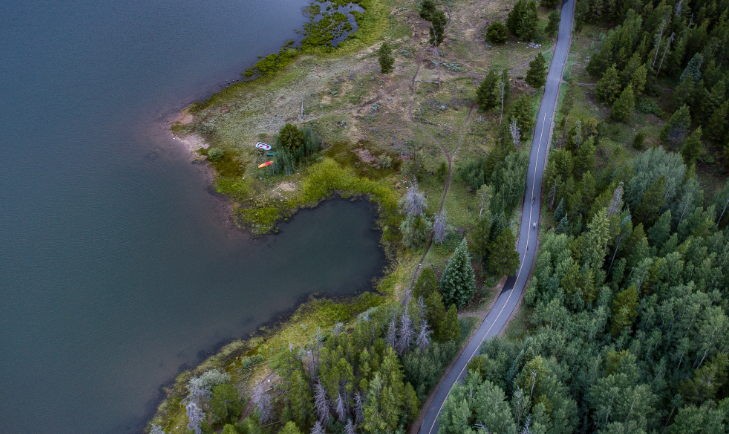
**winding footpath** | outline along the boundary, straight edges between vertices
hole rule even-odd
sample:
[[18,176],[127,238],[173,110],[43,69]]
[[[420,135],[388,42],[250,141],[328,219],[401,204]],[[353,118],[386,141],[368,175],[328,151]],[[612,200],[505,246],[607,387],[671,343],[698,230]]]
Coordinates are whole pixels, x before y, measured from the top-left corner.
[[537,118],[531,150],[527,178],[527,187],[524,200],[517,250],[522,261],[516,274],[508,278],[500,295],[493,307],[445,377],[444,381],[440,384],[426,412],[419,430],[419,434],[432,434],[438,432],[438,418],[444,403],[456,382],[464,378],[468,362],[478,353],[482,343],[487,339],[497,336],[505,327],[525,288],[526,282],[536,257],[539,218],[541,206],[541,182],[551,141],[554,117],[560,85],[570,46],[575,0],[568,0],[563,4],[558,36]]

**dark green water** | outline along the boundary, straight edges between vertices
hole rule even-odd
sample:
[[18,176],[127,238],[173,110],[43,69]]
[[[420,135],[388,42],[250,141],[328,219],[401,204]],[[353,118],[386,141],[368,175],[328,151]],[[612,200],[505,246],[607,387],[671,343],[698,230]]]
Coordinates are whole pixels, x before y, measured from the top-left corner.
[[193,365],[219,344],[247,333],[277,314],[289,310],[308,293],[345,294],[368,288],[370,279],[378,273],[384,261],[368,204],[334,201],[296,215],[278,236],[252,241],[229,227],[224,202],[210,194],[204,173],[169,136],[158,121],[235,77],[261,55],[276,51],[304,21],[302,0],[117,1],[81,0],[27,2],[0,0],[0,141],[2,160],[0,177],[0,433],[117,433],[137,431],[158,401],[160,385],[172,379],[184,365]]

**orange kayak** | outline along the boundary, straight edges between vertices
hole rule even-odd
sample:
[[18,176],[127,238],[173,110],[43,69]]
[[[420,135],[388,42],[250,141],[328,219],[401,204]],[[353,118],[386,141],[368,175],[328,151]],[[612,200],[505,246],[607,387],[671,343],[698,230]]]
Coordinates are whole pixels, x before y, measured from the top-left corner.
[[270,161],[266,162],[258,166],[258,168],[262,168],[268,166],[273,163],[273,161]]

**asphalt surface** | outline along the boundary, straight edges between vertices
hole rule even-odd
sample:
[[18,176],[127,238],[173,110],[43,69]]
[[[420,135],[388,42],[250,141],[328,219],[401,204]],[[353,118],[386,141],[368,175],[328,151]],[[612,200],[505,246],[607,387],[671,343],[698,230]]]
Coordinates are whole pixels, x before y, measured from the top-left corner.
[[485,340],[498,335],[505,326],[523,292],[528,275],[535,260],[541,201],[541,182],[547,155],[551,141],[551,129],[559,90],[559,86],[568,55],[572,28],[575,0],[568,0],[563,5],[561,12],[561,19],[555,51],[550,66],[543,96],[539,110],[533,139],[527,176],[527,186],[525,194],[519,240],[517,250],[520,254],[521,260],[520,266],[516,274],[508,278],[502,292],[488,315],[457,360],[436,392],[435,396],[428,409],[419,430],[419,434],[430,434],[439,432],[437,420],[443,405],[453,385],[465,377],[467,364],[478,352],[481,345]]

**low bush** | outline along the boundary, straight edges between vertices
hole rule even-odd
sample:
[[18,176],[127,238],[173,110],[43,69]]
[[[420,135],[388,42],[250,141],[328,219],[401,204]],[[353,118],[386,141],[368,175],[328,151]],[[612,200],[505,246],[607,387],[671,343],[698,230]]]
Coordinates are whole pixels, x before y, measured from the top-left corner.
[[212,148],[208,150],[208,159],[211,161],[218,161],[222,159],[225,155],[225,151],[223,149],[219,148]]
[[500,21],[496,21],[487,28],[487,38],[490,42],[495,43],[502,43],[506,41],[507,37],[507,29],[505,25]]
[[655,101],[648,99],[644,98],[640,98],[635,105],[635,110],[643,114],[653,114],[659,117],[664,117],[665,113],[658,105]]

